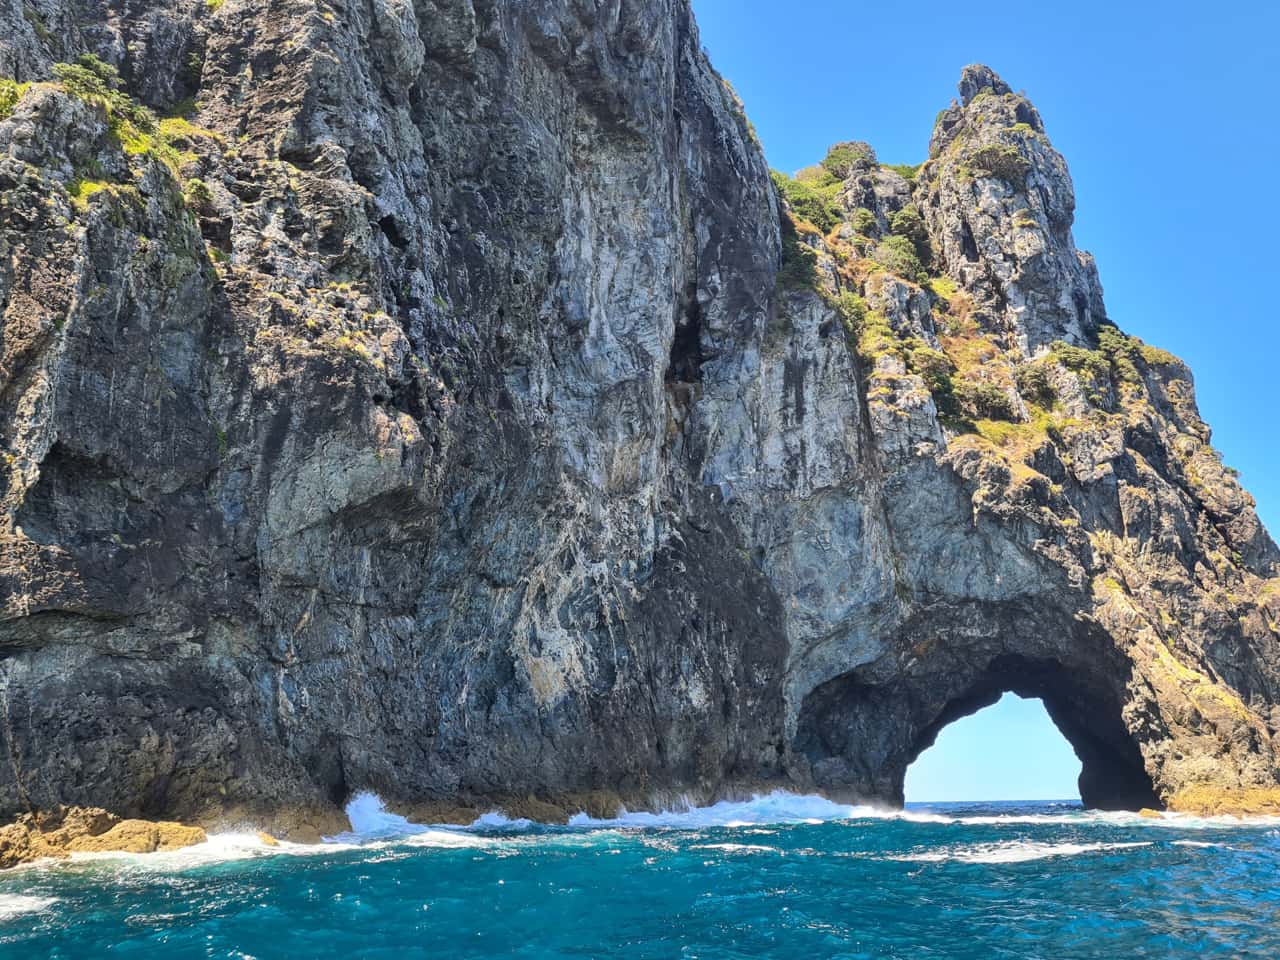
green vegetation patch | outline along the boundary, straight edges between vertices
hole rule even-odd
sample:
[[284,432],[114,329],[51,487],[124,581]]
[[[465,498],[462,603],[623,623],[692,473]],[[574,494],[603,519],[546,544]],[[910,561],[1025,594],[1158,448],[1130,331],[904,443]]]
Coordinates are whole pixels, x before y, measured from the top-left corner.
[[890,225],[891,231],[894,235],[907,239],[911,244],[921,264],[928,264],[933,259],[929,235],[922,216],[914,203],[909,203],[893,215]]
[[112,185],[105,181],[77,178],[70,183],[68,190],[73,206],[78,210],[82,212],[87,209],[91,198],[97,193],[110,190]]
[[1011,146],[991,144],[980,148],[969,157],[969,165],[979,176],[993,176],[1015,185],[1021,184],[1030,168],[1030,164],[1017,149]]
[[1015,383],[1021,396],[1029,402],[1049,410],[1057,400],[1050,373],[1050,364],[1043,361],[1032,361],[1018,365],[1014,372]]
[[873,364],[880,356],[891,355],[905,361],[906,357],[904,346],[884,315],[874,310],[865,314],[858,332],[857,351],[862,358]]
[[954,393],[959,410],[970,419],[976,421],[1016,421],[1017,412],[1006,390],[993,383],[963,379],[954,384]]
[[1139,352],[1144,361],[1150,366],[1175,365],[1183,365],[1181,360],[1175,355],[1163,349],[1142,343],[1139,348]]
[[863,327],[869,312],[868,306],[864,298],[850,291],[842,292],[837,298],[832,305],[840,316],[847,333],[857,335]]
[[797,218],[812,224],[824,235],[842,221],[843,211],[834,200],[843,184],[824,169],[822,177],[793,178],[777,171],[772,171],[772,179],[779,193],[791,208]]
[[791,216],[784,211],[780,211],[780,227],[782,246],[782,261],[776,280],[777,284],[784,289],[816,288],[817,283],[816,269],[817,255],[813,249],[801,241],[796,225]]
[[17,104],[30,87],[30,83],[19,83],[9,78],[0,78],[0,120],[6,119],[11,116]]
[[881,166],[897,173],[910,183],[914,183],[921,168],[923,163],[917,164],[886,164]]
[[1107,358],[1099,352],[1071,345],[1061,341],[1055,341],[1051,348],[1051,355],[1069,370],[1077,374],[1087,375],[1091,378],[1098,378],[1109,375],[1110,364]]
[[875,236],[879,231],[879,225],[875,213],[868,208],[860,207],[854,213],[850,221],[856,233],[867,237]]
[[908,369],[922,379],[932,394],[939,414],[945,417],[954,417],[960,412],[955,395],[955,386],[953,378],[955,367],[945,353],[922,344],[911,349],[908,355]]
[[873,155],[871,148],[864,142],[848,141],[835,144],[829,150],[821,165],[826,170],[833,176],[841,181],[847,179],[860,161],[871,159]]
[[92,55],[84,54],[74,63],[55,63],[53,73],[66,92],[85,101],[99,106],[106,112],[110,131],[126,154],[151,158],[165,163],[175,174],[196,156],[191,148],[198,138],[221,142],[217,134],[194,125],[181,116],[158,120],[152,111],[134,101],[120,89],[121,81],[116,68]]
[[915,281],[925,282],[928,278],[914,244],[904,236],[893,234],[881,240],[872,253],[871,258],[899,276]]

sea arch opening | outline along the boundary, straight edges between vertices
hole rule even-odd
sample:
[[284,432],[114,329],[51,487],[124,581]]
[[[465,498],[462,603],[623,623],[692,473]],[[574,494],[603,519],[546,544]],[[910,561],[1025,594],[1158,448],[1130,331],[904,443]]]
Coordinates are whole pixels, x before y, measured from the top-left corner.
[[940,730],[933,745],[925,748],[905,772],[904,797],[907,803],[1025,801],[1079,801],[1079,777],[1082,764],[1069,743],[1053,723],[1041,700],[1004,693],[994,704],[955,721]]
[[1039,699],[1053,724],[1079,759],[1078,793],[1085,807],[1132,810],[1160,806],[1138,743],[1123,720],[1126,675],[1117,665],[1098,661],[1067,666],[1059,661],[1002,653],[979,665],[958,663],[950,658],[886,680],[855,670],[819,685],[803,700],[797,720],[794,754],[805,763],[815,786],[832,796],[854,802],[879,802],[897,806],[904,804],[906,771],[947,726],[998,702],[1008,692],[1025,699]]

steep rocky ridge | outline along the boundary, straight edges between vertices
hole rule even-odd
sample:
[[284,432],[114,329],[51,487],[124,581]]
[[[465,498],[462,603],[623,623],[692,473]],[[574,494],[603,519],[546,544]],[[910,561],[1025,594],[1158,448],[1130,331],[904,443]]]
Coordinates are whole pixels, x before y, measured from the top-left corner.
[[842,144],[821,168],[774,185],[737,98],[705,61],[686,0],[585,2],[134,0],[0,2],[0,192],[3,496],[0,645],[0,817],[72,802],[137,816],[322,823],[354,789],[372,788],[400,805],[572,802],[602,789],[637,804],[680,790],[704,798],[771,782],[898,802],[906,767],[945,723],[1009,691],[1040,695],[1084,762],[1084,797],[1103,806],[1166,803],[1191,786],[1274,788],[1280,727],[1277,550],[1209,443],[1184,365],[1110,326],[1093,262],[1071,244],[1072,184],[1035,108],[985,68],[968,68],[918,171],[882,167],[865,144]]

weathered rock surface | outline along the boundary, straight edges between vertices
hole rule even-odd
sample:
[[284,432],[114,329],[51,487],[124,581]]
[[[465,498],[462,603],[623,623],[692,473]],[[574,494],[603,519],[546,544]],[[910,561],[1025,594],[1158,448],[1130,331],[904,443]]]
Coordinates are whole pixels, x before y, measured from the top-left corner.
[[1169,799],[1169,808],[1174,811],[1209,816],[1280,816],[1280,789],[1271,787],[1222,788],[1209,784],[1197,784],[1181,791]]
[[204,842],[208,839],[202,828],[170,822],[152,822],[140,820],[123,820],[101,809],[73,807],[20,816],[14,822],[0,828],[0,870],[46,858],[64,859],[74,853],[97,853],[110,852],[143,853],[178,849]]
[[[643,803],[672,790],[707,798],[772,782],[895,803],[907,766],[945,723],[1010,691],[1039,695],[1084,762],[1084,798],[1099,805],[1157,805],[1194,784],[1265,788],[1280,782],[1280,588],[1277,550],[1211,446],[1183,364],[1109,327],[1094,264],[1071,243],[1072,184],[1033,107],[985,68],[969,68],[918,172],[891,171],[855,143],[825,182],[821,229],[780,201],[738,101],[702,56],[687,1],[301,0],[92,3],[0,1],[0,69],[19,82],[0,122],[0,444],[4,451],[0,564],[0,818],[69,803],[210,823],[247,817],[287,836],[321,831],[352,791],[372,788],[403,809],[460,810],[499,801],[561,807],[575,796]],[[89,52],[117,67],[124,97],[94,93],[56,64]],[[186,117],[153,123],[136,105]]]

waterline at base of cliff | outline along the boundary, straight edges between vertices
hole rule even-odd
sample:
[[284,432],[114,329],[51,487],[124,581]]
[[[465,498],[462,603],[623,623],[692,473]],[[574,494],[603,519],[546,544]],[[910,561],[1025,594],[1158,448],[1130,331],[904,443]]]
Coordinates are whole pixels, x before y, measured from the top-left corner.
[[1280,950],[1280,933],[1271,922],[1280,906],[1280,819],[1093,812],[1071,802],[910,805],[903,811],[880,811],[775,791],[750,800],[662,813],[622,813],[608,821],[579,816],[563,827],[488,815],[467,826],[419,826],[389,811],[372,795],[357,797],[348,807],[352,829],[324,844],[266,844],[255,834],[219,835],[186,850],[142,855],[91,855],[17,870],[0,878],[0,945],[8,956],[141,956],[162,948],[171,956],[275,957],[508,956],[718,957],[749,956],[1095,957],[1101,944],[1123,956],[1269,956]]

